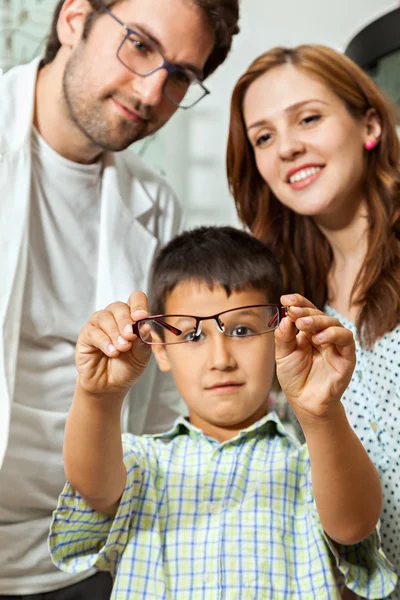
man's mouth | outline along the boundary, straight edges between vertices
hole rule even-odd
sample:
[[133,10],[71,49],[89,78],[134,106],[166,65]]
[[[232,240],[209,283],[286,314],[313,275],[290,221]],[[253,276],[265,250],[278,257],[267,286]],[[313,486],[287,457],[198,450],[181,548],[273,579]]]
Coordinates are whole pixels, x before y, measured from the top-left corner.
[[125,118],[126,118],[132,122],[137,123],[141,121],[146,121],[149,119],[135,110],[131,108],[129,108],[119,102],[114,98],[112,98],[113,101],[119,112],[123,114]]

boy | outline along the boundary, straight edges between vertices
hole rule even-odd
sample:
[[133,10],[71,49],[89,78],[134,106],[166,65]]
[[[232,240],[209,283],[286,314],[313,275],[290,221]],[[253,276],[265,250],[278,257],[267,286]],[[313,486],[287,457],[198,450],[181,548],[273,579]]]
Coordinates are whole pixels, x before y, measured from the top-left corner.
[[[375,528],[381,508],[381,491],[378,474],[348,423],[340,399],[355,366],[355,348],[351,332],[298,295],[281,297],[280,269],[267,247],[246,233],[230,228],[204,227],[178,236],[159,253],[153,268],[152,293],[152,319],[148,318],[144,294],[132,294],[128,304],[116,303],[95,314],[81,332],[75,353],[79,376],[65,435],[65,467],[68,480],[53,519],[49,542],[54,564],[68,571],[79,571],[94,567],[112,572],[115,578],[113,598],[120,600],[131,598],[227,599],[240,598],[322,600],[339,598],[344,585],[365,598],[383,598],[393,590],[397,579],[380,550]],[[180,418],[168,434],[138,437],[126,434],[121,444],[120,412],[125,395],[144,368],[152,347],[161,371],[172,371],[178,389],[188,407],[189,418]],[[276,371],[279,382],[303,429],[308,446],[301,446],[287,434],[274,413],[268,412],[268,398]]]

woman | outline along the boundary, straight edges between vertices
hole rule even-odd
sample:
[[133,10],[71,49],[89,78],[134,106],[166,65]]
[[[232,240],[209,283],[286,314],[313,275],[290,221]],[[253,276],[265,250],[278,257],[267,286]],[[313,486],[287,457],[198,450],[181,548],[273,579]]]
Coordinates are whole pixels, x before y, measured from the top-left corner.
[[[238,82],[233,93],[227,159],[228,178],[240,219],[254,234],[272,247],[281,261],[287,290],[302,293],[319,307],[336,316],[353,331],[357,342],[357,365],[351,384],[343,398],[350,421],[380,471],[385,495],[381,531],[384,551],[400,572],[400,202],[399,142],[397,138],[394,115],[387,101],[372,80],[348,58],[326,47],[305,45],[293,49],[275,48],[256,59]],[[400,599],[400,587],[390,598]]]

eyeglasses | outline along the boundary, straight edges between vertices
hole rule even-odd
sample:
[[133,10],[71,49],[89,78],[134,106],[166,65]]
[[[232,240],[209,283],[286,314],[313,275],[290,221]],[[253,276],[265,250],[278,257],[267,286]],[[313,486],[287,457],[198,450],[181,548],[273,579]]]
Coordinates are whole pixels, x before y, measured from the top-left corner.
[[277,328],[280,322],[287,314],[288,308],[276,305],[267,304],[246,306],[229,310],[207,317],[200,317],[188,315],[156,315],[137,321],[133,326],[133,332],[145,343],[152,345],[167,345],[198,342],[205,337],[202,328],[202,322],[209,320],[214,320],[218,331],[231,338],[243,339],[271,332]]
[[202,98],[210,93],[209,91],[195,75],[189,71],[166,60],[155,44],[143,35],[131,29],[104,6],[104,11],[122,26],[126,30],[126,34],[117,51],[117,57],[122,64],[132,72],[142,77],[147,77],[159,70],[165,69],[168,75],[163,86],[163,95],[171,102],[180,108],[187,109],[198,103]]

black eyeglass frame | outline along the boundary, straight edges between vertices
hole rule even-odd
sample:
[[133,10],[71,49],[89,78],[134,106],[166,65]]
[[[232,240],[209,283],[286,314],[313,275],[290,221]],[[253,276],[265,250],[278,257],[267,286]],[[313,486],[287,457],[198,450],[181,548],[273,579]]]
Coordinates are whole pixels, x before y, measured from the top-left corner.
[[[238,337],[238,339],[246,339],[253,337],[270,333],[276,329],[283,318],[287,316],[289,307],[276,304],[258,304],[256,305],[248,305],[230,309],[205,317],[200,317],[193,315],[173,314],[165,315],[167,314],[153,315],[139,320],[132,325],[133,333],[143,342],[149,345],[176,345],[195,341],[197,336],[201,333],[201,322],[207,320],[214,320],[219,331],[228,337],[234,337],[228,335],[224,330],[223,323],[219,322],[219,317],[224,314],[243,309],[263,307],[269,307],[277,309],[277,317],[271,318],[276,320],[275,326],[270,330],[248,336]],[[178,342],[149,342],[141,337],[139,327],[141,323],[152,320],[171,333],[178,336],[182,334],[182,331],[163,320],[167,317],[184,317],[194,319],[196,323],[195,333],[192,339]]]
[[[143,34],[132,29],[112,13],[107,7],[103,7],[103,11],[109,15],[125,29],[126,34],[117,51],[116,56],[123,66],[136,75],[143,77],[147,77],[164,68],[168,74],[163,87],[163,94],[168,100],[176,106],[185,110],[190,109],[203,99],[203,98],[211,93],[204,85],[201,80],[189,71],[187,71],[181,67],[172,63],[166,59],[159,48]],[[125,64],[125,63],[120,57],[120,53],[123,46],[132,33],[146,40],[146,43],[159,54],[163,61],[161,65],[145,74],[138,73]],[[188,106],[184,106],[169,98],[164,89],[170,74],[176,72],[182,73],[191,80],[188,89],[192,83],[198,83],[204,92],[200,98]]]

